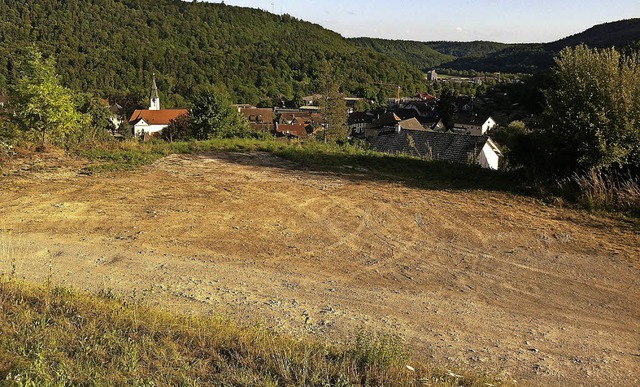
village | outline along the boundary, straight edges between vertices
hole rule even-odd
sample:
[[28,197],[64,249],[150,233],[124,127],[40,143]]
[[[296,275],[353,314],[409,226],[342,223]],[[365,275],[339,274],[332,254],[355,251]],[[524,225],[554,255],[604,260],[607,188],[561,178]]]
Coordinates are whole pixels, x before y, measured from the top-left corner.
[[[428,93],[422,92],[410,97],[400,97],[399,87],[396,98],[389,98],[385,107],[357,112],[356,105],[372,106],[371,102],[360,98],[344,97],[346,122],[349,141],[362,143],[374,150],[391,154],[405,154],[429,160],[478,165],[483,168],[496,170],[500,168],[501,151],[488,134],[497,127],[497,122],[487,113],[478,113],[481,105],[486,103],[483,99],[461,96],[452,101],[452,109],[457,113],[452,127],[446,127],[437,110],[438,98]],[[262,108],[247,104],[236,104],[232,106],[246,119],[253,130],[291,141],[302,141],[313,138],[322,138],[327,126],[320,107],[324,96],[319,93],[302,98],[304,104],[297,108],[280,107]],[[190,113],[187,109],[162,109],[154,73],[151,84],[148,109],[136,109],[128,120],[129,129],[134,136],[143,138],[156,137],[176,118]],[[121,109],[118,105],[110,105],[114,127],[121,126],[124,117],[118,116]]]

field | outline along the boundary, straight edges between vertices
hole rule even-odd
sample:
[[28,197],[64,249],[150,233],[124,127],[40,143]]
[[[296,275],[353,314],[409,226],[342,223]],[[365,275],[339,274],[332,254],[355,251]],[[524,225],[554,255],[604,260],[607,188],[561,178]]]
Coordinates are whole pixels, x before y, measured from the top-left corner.
[[418,357],[439,365],[478,370],[536,385],[632,385],[640,383],[640,291],[640,226],[637,220],[546,205],[538,200],[506,192],[463,187],[459,184],[433,186],[405,179],[391,179],[355,166],[342,172],[315,169],[262,152],[211,152],[191,155],[170,155],[138,170],[85,175],[84,161],[46,157],[37,166],[15,167],[0,182],[0,239],[10,252],[0,264],[0,269],[32,282],[51,281],[90,291],[108,290],[162,309],[197,314],[223,313],[242,323],[259,323],[276,330],[338,343],[350,340],[358,327],[401,334]]

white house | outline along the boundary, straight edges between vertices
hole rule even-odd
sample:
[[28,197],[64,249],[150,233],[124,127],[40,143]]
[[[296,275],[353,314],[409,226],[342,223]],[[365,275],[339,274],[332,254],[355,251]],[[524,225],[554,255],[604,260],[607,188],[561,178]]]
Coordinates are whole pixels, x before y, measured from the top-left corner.
[[454,133],[475,135],[478,136],[484,135],[490,130],[496,127],[497,123],[493,119],[492,117],[489,117],[485,120],[479,119],[478,116],[473,115],[469,116],[465,116],[459,117],[456,121],[452,130]]
[[158,135],[164,128],[168,126],[171,121],[181,116],[190,114],[187,109],[160,109],[160,100],[155,79],[155,74],[153,74],[151,88],[149,109],[145,110],[135,110],[129,120],[129,124],[135,137],[145,134],[152,135]]

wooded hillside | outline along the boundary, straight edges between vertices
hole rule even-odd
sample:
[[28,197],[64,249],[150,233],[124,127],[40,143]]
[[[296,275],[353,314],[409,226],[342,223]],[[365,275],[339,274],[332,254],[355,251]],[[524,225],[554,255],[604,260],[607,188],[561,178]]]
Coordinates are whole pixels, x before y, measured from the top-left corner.
[[6,89],[14,74],[16,59],[27,45],[36,44],[45,55],[53,54],[57,61],[57,70],[66,86],[76,90],[91,91],[104,96],[124,92],[146,95],[151,74],[155,70],[163,104],[180,105],[199,87],[210,85],[226,88],[237,102],[258,103],[261,99],[294,98],[317,91],[317,77],[322,59],[330,60],[337,76],[343,80],[342,87],[346,93],[372,98],[386,92],[373,82],[399,83],[407,94],[422,89],[422,75],[418,70],[405,63],[356,46],[339,35],[316,25],[298,20],[287,15],[281,17],[260,10],[209,3],[166,0],[0,0],[0,91]]
[[621,49],[626,47],[640,40],[640,19],[631,19],[602,24],[590,28],[583,32],[549,43],[509,44],[482,41],[466,42],[422,42],[361,38],[351,39],[354,43],[364,47],[371,48],[384,55],[403,60],[423,70],[428,70],[436,67],[460,70],[471,70],[491,72],[497,71],[508,72],[533,72],[550,68],[553,64],[553,59],[565,46],[574,47],[583,43],[590,47],[599,48],[615,47]]

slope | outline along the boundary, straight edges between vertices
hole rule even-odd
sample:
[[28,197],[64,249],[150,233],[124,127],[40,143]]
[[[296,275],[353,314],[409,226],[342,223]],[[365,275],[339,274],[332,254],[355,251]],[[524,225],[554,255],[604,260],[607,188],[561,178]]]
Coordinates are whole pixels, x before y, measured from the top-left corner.
[[[612,47],[623,48],[640,39],[640,19],[630,19],[597,25],[582,32],[550,43],[508,44],[481,41],[471,42],[425,42],[399,41],[364,38],[352,39],[353,42],[363,47],[370,47],[382,54],[403,60],[424,70],[435,67],[463,70],[518,72],[533,72],[549,68],[553,63],[553,58],[565,47],[573,47],[580,44],[585,44],[591,47],[600,48]],[[426,68],[420,64],[427,64]]]
[[6,89],[15,71],[16,59],[24,47],[34,44],[46,53],[55,55],[63,83],[76,90],[95,91],[104,96],[123,91],[145,95],[151,72],[157,72],[159,89],[164,92],[163,101],[179,104],[199,87],[209,85],[226,88],[239,101],[255,103],[264,98],[274,99],[283,96],[289,99],[316,91],[316,80],[323,58],[332,62],[336,75],[344,79],[343,88],[348,93],[374,97],[380,90],[372,84],[376,81],[399,83],[408,92],[417,91],[421,84],[421,73],[405,63],[359,48],[335,33],[318,26],[285,15],[281,17],[260,10],[209,3],[187,2],[176,0],[71,0],[62,2],[55,0],[0,0],[0,89]]

